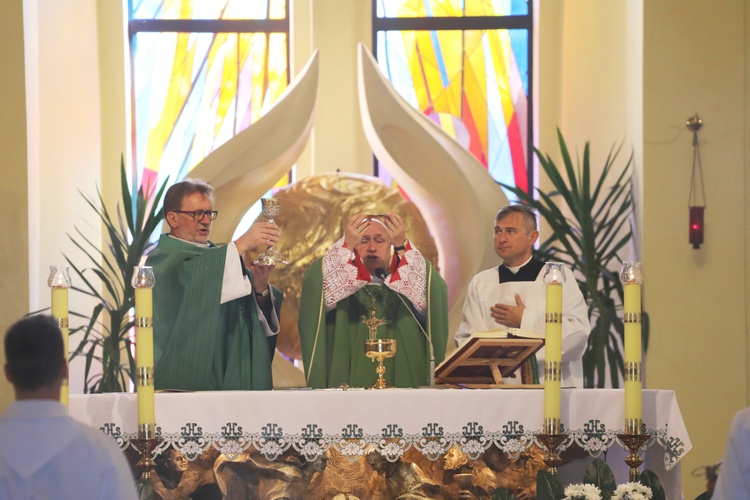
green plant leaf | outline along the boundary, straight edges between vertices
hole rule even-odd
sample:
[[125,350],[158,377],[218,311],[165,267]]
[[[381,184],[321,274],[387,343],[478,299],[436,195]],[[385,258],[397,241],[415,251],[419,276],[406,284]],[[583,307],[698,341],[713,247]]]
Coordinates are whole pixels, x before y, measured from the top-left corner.
[[[130,283],[134,268],[148,249],[153,247],[150,238],[160,223],[163,211],[159,206],[167,185],[163,183],[153,196],[146,198],[140,189],[134,196],[129,188],[123,158],[121,158],[121,203],[117,203],[115,213],[109,212],[98,188],[96,199],[80,193],[88,205],[99,217],[102,230],[103,245],[96,244],[76,227],[75,236],[68,234],[70,239],[88,262],[85,266],[78,265],[65,255],[66,260],[76,275],[74,282],[83,284],[71,289],[94,298],[97,302],[90,315],[70,312],[86,321],[86,325],[71,329],[71,333],[81,336],[71,357],[85,356],[84,392],[118,392],[127,391],[136,371],[135,361],[131,349],[130,333],[135,326],[130,314],[134,304],[134,291]],[[101,373],[91,374],[94,362],[102,363]]]
[[617,484],[613,473],[607,463],[600,459],[595,459],[586,470],[583,477],[583,483],[593,484],[599,488],[602,494],[603,498],[608,499],[616,489]]
[[640,475],[638,481],[641,484],[648,487],[652,489],[652,500],[666,500],[665,492],[661,483],[657,475],[652,471],[646,468]]
[[539,470],[537,473],[537,500],[559,500],[564,498],[565,496],[563,488],[558,479],[550,473],[544,470]]
[[613,387],[618,387],[623,368],[621,348],[624,329],[617,313],[623,297],[622,287],[615,267],[621,264],[620,252],[632,241],[633,229],[631,225],[633,209],[632,182],[633,154],[620,167],[618,161],[623,144],[612,146],[597,178],[593,174],[590,143],[586,143],[581,157],[574,162],[561,131],[557,129],[557,134],[561,163],[557,166],[550,156],[534,148],[540,167],[540,172],[548,178],[552,186],[551,191],[536,190],[536,196],[511,186],[500,184],[522,203],[535,210],[553,232],[540,243],[533,255],[544,261],[554,260],[563,262],[571,268],[589,308],[592,330],[584,356],[584,387],[605,387],[608,380]]

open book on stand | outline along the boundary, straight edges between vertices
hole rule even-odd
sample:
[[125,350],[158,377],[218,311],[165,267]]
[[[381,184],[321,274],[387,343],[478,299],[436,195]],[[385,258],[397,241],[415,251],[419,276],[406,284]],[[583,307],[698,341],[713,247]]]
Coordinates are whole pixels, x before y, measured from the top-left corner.
[[[544,344],[544,335],[531,331],[516,329],[496,330],[473,333],[468,340],[447,356],[445,360],[436,368],[435,377],[436,383],[471,388],[519,388],[542,387],[538,384],[533,384],[533,376],[528,361]],[[508,384],[503,381],[517,371],[521,369],[521,384],[516,383]]]

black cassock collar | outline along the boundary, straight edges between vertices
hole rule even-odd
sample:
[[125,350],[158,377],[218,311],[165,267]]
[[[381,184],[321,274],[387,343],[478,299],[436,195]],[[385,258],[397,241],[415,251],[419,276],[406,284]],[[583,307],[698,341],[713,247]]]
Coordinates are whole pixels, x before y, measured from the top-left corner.
[[544,267],[545,263],[542,261],[532,258],[529,262],[520,268],[516,274],[512,272],[503,264],[498,267],[499,281],[500,283],[511,282],[531,282],[535,281],[537,277]]

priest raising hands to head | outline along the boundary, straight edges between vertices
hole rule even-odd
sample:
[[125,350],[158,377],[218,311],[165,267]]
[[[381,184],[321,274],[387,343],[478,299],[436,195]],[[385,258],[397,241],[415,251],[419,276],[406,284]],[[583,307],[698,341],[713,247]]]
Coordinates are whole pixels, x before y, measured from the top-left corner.
[[278,225],[270,222],[255,223],[247,232],[229,244],[219,247],[209,240],[211,224],[219,214],[213,208],[213,188],[203,181],[187,179],[170,187],[164,199],[165,220],[170,232],[162,235],[156,248],[148,257],[146,264],[153,266],[156,283],[154,290],[154,348],[155,388],[160,389],[207,390],[272,389],[271,365],[278,329],[282,293],[268,283],[274,266],[245,265],[241,257],[246,251],[265,245],[275,244],[279,238]]
[[363,214],[357,214],[350,218],[345,230],[345,246],[358,252],[365,267],[371,275],[375,276],[378,268],[385,270],[388,266],[391,245],[395,246],[394,251],[401,257],[405,251],[407,240],[403,221],[396,213],[383,216],[367,216]]
[[[545,324],[546,289],[543,280],[544,263],[531,255],[539,234],[534,212],[524,205],[508,205],[497,213],[494,228],[494,249],[503,262],[497,267],[480,272],[470,282],[463,310],[463,319],[455,336],[455,341],[459,344],[465,341],[473,333],[494,330],[522,329],[544,334]],[[582,356],[585,350],[590,329],[587,308],[581,292],[571,271],[566,269],[566,280],[563,286],[563,345],[561,373],[563,387],[583,387]],[[543,367],[544,353],[544,348],[537,353],[538,363]]]
[[310,387],[337,387],[343,384],[356,387],[369,387],[375,382],[377,375],[370,359],[366,357],[364,341],[368,339],[370,330],[363,320],[374,318],[380,320],[376,338],[397,340],[397,355],[385,361],[386,369],[385,377],[388,385],[402,387],[415,387],[431,383],[431,362],[443,360],[447,335],[447,288],[444,281],[431,265],[408,239],[404,222],[398,214],[374,215],[358,213],[346,220],[343,236],[305,273],[301,297],[299,326],[306,380]]

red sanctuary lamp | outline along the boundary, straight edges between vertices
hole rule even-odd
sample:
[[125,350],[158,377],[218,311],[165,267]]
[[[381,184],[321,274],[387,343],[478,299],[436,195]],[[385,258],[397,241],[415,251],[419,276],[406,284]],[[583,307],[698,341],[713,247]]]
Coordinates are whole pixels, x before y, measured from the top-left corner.
[[[697,114],[687,120],[686,124],[687,128],[693,132],[693,140],[692,142],[694,151],[689,199],[689,243],[697,250],[704,241],[704,223],[705,195],[700,154],[700,148],[698,138],[698,132],[702,126],[702,121]],[[697,181],[698,176],[700,180],[699,185]]]

